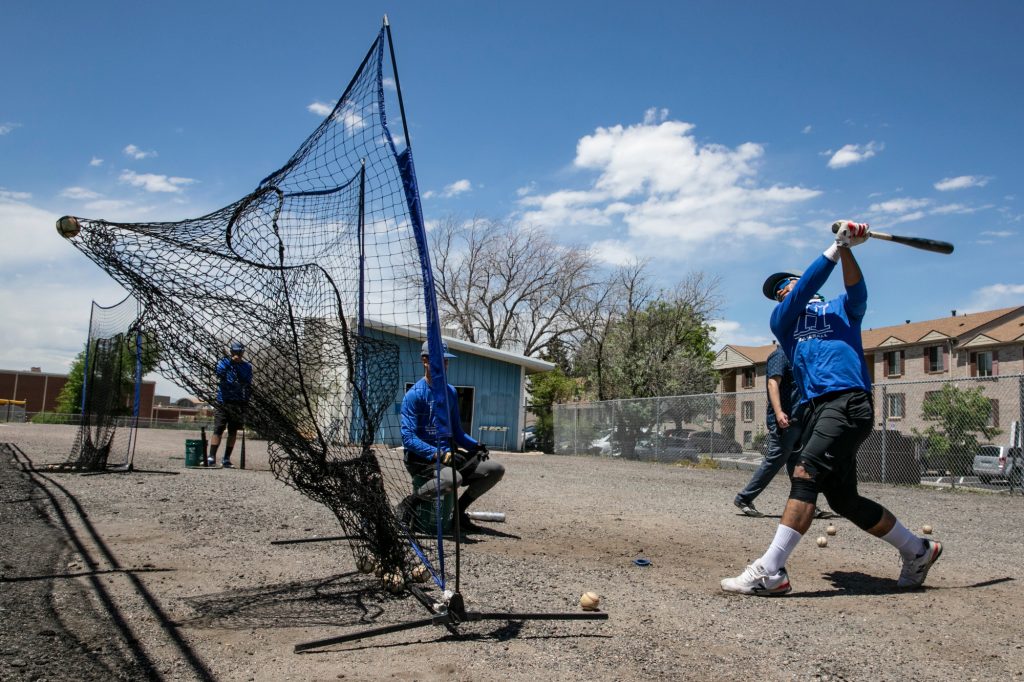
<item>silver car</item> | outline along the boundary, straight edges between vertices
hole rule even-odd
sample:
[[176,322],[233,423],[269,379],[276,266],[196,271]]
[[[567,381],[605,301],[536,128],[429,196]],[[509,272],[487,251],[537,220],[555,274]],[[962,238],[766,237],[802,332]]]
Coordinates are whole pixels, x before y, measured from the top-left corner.
[[1021,449],[995,445],[983,445],[973,459],[973,472],[982,482],[987,483],[996,478],[1011,480],[1011,476],[1016,480],[1020,480],[1024,472],[1024,460],[1021,455]]

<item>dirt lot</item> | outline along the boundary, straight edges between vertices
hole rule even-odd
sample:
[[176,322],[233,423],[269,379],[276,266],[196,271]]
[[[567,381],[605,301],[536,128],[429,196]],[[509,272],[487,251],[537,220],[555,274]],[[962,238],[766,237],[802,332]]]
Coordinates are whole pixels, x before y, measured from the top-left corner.
[[[184,441],[196,433],[140,430],[134,473],[90,476],[41,472],[41,466],[65,460],[76,431],[70,426],[0,425],[0,470],[0,680],[169,679],[267,680],[492,679],[523,681],[581,679],[905,680],[1012,679],[1024,677],[1024,645],[1019,624],[1024,616],[1024,502],[1020,496],[865,486],[866,493],[889,507],[912,528],[929,522],[946,549],[923,590],[904,592],[894,588],[900,562],[894,549],[841,520],[826,549],[804,540],[788,564],[795,591],[781,600],[725,596],[717,584],[759,555],[774,532],[777,518],[751,519],[738,515],[730,503],[748,472],[686,468],[604,459],[499,453],[509,474],[478,508],[507,512],[507,522],[463,545],[461,586],[470,610],[576,612],[582,591],[599,592],[608,621],[482,621],[462,625],[460,639],[438,626],[405,631],[303,654],[292,653],[296,643],[429,616],[418,600],[377,594],[372,579],[355,572],[348,548],[337,542],[272,545],[274,540],[336,535],[340,530],[328,511],[275,480],[267,467],[264,443],[249,442],[247,471],[184,469]],[[757,502],[764,511],[781,511],[787,486],[779,479]],[[809,535],[821,535],[827,522],[818,521]],[[646,569],[632,564],[640,556],[652,560]]]

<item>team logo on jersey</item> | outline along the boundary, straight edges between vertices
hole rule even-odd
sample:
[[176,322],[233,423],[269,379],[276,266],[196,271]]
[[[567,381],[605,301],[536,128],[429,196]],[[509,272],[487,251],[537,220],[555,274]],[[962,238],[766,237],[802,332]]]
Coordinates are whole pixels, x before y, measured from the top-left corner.
[[828,308],[828,302],[811,302],[806,308],[804,314],[800,316],[794,334],[794,338],[798,343],[816,338],[826,338],[832,335],[832,327],[827,323],[826,315]]

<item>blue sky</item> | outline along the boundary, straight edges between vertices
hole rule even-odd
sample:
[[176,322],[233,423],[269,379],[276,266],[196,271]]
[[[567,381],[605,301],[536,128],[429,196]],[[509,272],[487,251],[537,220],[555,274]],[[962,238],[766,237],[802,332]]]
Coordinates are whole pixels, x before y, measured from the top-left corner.
[[[840,217],[866,221],[879,230],[953,241],[956,254],[941,256],[877,241],[857,248],[871,295],[866,325],[874,327],[1024,303],[1024,191],[1020,159],[1024,146],[1024,51],[1019,38],[1024,9],[1020,2],[517,2],[182,2],[7,3],[0,27],[5,63],[0,75],[0,367],[63,372],[84,341],[90,301],[113,304],[125,293],[53,230],[63,213],[122,221],[176,220],[203,214],[245,195],[288,158],[340,95],[388,12],[392,25],[426,217],[482,215],[543,227],[566,243],[589,245],[610,265],[633,257],[650,259],[651,272],[668,288],[692,269],[719,276],[725,304],[718,324],[720,343],[767,344],[770,305],[759,293],[767,273],[804,267],[830,242],[829,224]],[[838,276],[823,293],[839,292]],[[163,381],[157,390],[182,395]]]

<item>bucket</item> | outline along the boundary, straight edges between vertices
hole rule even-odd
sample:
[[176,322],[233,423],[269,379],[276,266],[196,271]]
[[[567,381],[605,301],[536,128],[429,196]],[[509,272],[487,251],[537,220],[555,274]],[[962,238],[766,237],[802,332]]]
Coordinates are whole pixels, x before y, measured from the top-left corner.
[[[436,498],[425,500],[417,500],[413,520],[413,532],[425,534],[432,534],[437,532],[437,513],[438,503]],[[448,492],[441,501],[440,507],[443,521],[441,527],[443,533],[450,530],[454,505],[454,492]],[[416,490],[430,481],[434,477],[413,476],[413,489]]]
[[185,444],[185,467],[198,467],[203,465],[205,457],[204,446],[204,441],[197,439],[186,439]]

